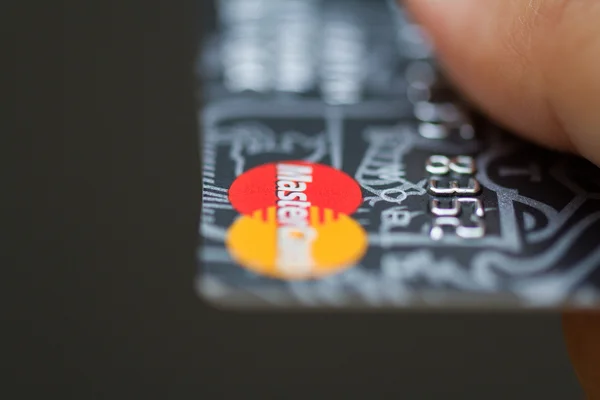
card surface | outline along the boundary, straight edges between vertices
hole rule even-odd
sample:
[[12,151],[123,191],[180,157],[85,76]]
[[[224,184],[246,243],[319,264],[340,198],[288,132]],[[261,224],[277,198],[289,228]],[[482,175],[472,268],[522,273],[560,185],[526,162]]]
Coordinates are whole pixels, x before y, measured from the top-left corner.
[[600,169],[585,160],[541,149],[520,140],[470,111],[439,73],[425,36],[393,1],[359,0],[226,0],[215,2],[219,24],[204,43],[198,62],[203,192],[196,283],[199,295],[217,305],[240,308],[251,307],[489,309],[543,309],[600,307]]

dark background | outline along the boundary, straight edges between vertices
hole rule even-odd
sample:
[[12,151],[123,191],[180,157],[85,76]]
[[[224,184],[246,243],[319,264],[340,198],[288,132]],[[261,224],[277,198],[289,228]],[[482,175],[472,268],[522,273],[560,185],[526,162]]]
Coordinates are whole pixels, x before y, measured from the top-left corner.
[[9,233],[3,241],[5,296],[3,318],[3,386],[7,399],[28,398],[29,394],[81,399],[170,398],[220,399],[225,398],[329,398],[333,393],[341,398],[466,399],[575,399],[581,394],[566,355],[558,315],[508,314],[346,314],[223,313],[204,305],[193,291],[194,251],[200,196],[200,165],[197,149],[193,65],[208,1],[77,1],[27,3],[13,19],[15,46],[7,50],[7,59],[15,59],[15,106],[15,129],[3,134],[9,159],[19,162],[4,181],[3,198],[12,200],[3,223]]

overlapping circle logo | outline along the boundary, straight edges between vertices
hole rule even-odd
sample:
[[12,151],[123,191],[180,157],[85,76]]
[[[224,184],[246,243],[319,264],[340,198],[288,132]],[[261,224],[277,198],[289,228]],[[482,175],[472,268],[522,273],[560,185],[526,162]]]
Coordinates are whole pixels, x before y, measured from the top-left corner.
[[356,211],[362,201],[362,193],[357,183],[345,173],[329,166],[301,161],[287,161],[267,164],[254,168],[239,176],[230,187],[229,198],[232,205],[241,215],[229,229],[226,243],[232,256],[239,264],[261,275],[288,280],[317,278],[335,273],[354,265],[365,253],[367,246],[367,237],[362,227],[348,215]]

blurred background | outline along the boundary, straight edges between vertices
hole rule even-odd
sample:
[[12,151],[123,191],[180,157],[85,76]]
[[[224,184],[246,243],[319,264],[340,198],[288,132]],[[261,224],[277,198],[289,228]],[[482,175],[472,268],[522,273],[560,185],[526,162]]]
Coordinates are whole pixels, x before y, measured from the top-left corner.
[[201,31],[213,22],[210,1],[198,1],[70,2],[24,10],[17,45],[25,50],[19,56],[16,122],[24,136],[35,138],[24,145],[28,155],[21,172],[28,175],[11,184],[24,191],[7,222],[11,227],[14,256],[6,265],[11,299],[5,322],[4,380],[10,398],[26,398],[30,391],[39,395],[60,394],[65,398],[105,399],[136,398],[202,399],[241,398],[294,398],[513,399],[572,399],[582,397],[563,344],[559,316],[552,314],[484,314],[230,313],[208,308],[195,294],[192,285],[200,193],[194,67]]

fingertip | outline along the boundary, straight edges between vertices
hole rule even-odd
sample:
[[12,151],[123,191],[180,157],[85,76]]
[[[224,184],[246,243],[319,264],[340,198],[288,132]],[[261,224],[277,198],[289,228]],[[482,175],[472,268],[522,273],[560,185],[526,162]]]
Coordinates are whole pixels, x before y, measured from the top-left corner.
[[[543,72],[548,68],[546,60],[540,56],[540,49],[545,50],[548,45],[556,42],[549,24],[550,18],[542,17],[550,14],[550,5],[531,7],[538,3],[527,0],[405,0],[405,5],[418,23],[422,24],[432,41],[439,61],[445,73],[465,97],[477,108],[489,117],[508,129],[546,147],[557,150],[582,152],[581,146],[569,137],[570,117],[556,107],[557,102],[551,94]],[[570,108],[578,107],[571,102]]]

